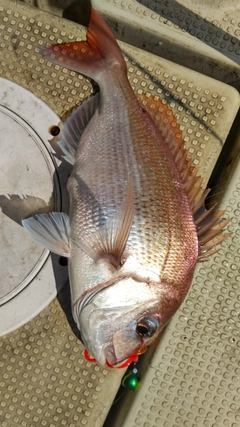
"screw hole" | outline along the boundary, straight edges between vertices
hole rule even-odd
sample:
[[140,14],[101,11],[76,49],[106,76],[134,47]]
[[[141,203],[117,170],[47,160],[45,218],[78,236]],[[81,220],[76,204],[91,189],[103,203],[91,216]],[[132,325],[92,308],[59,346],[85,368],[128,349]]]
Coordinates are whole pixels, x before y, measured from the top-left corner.
[[60,256],[58,261],[60,266],[64,267],[68,265],[68,259],[66,257]]
[[60,131],[60,128],[58,126],[54,125],[55,126],[51,126],[49,130],[49,132],[52,136],[56,136],[59,135]]

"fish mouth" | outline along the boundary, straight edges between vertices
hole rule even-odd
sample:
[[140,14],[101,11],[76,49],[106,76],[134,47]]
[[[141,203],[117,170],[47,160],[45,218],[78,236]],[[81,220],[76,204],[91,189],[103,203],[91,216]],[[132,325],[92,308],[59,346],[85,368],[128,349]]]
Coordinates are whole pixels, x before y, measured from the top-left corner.
[[106,357],[106,364],[110,366],[111,367],[118,367],[127,361],[135,352],[131,353],[127,355],[126,356],[126,352],[123,357],[117,357],[117,356],[115,352],[114,346],[109,346],[104,349],[104,353]]
[[114,365],[118,363],[114,350],[114,348],[105,344],[101,347],[97,349],[94,349],[94,356],[98,363],[102,365],[109,364],[113,366]]
[[[102,348],[95,354],[94,358],[91,358],[91,354],[88,353],[88,356],[84,356],[88,359],[86,360],[94,361],[98,363],[103,366],[107,366],[111,368],[119,368],[127,366],[128,363],[129,365],[129,358],[125,358],[118,361],[112,352],[113,351],[107,351],[106,353],[106,349]],[[121,364],[125,364],[124,366]],[[124,363],[128,362],[127,363],[127,364]]]
[[86,348],[89,348],[89,352],[99,364],[104,365],[113,366],[121,362],[120,360],[118,361],[116,357],[114,349],[111,345],[103,344],[103,345],[99,347],[100,346],[93,347],[95,346],[86,346]]
[[116,357],[115,352],[113,347],[109,348],[110,347],[106,347],[105,350],[105,354],[107,362],[112,366],[116,365],[118,362],[119,364],[119,362]]
[[105,346],[101,347],[97,353],[95,354],[95,358],[99,364],[104,365],[106,364],[106,360],[107,360],[104,347]]
[[106,365],[107,359],[105,350],[105,346],[103,345],[99,347],[100,346],[96,346],[96,347],[90,344],[83,338],[83,343],[90,355],[93,359],[92,360],[97,362],[101,365]]
[[108,365],[112,366],[118,364],[116,363],[120,363],[117,360],[113,349],[107,349],[105,345],[101,346],[103,347],[94,348],[90,349],[89,352],[100,365]]

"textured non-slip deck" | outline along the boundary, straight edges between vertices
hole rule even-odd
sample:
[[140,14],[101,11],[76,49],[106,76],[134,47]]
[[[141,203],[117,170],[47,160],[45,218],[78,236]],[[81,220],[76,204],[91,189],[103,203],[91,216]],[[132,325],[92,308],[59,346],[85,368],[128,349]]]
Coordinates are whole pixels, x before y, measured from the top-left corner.
[[[186,300],[169,325],[155,353],[131,407],[125,408],[127,413],[125,421],[116,415],[112,417],[111,426],[138,427],[178,427],[236,427],[240,424],[239,403],[239,376],[240,342],[239,338],[240,286],[240,226],[240,186],[238,165],[221,204],[232,221],[227,228],[233,235],[222,243],[220,251],[207,263],[201,264],[197,267],[192,286]],[[0,424],[4,427],[33,427],[37,426],[56,427],[102,426],[113,402],[121,381],[122,371],[104,368],[86,361],[83,356],[83,347],[78,338],[78,333],[71,316],[69,289],[66,285],[55,299],[39,314],[18,329],[0,338]],[[136,93],[146,93],[158,96],[172,108],[180,124],[189,153],[207,182],[225,142],[239,106],[239,94],[235,89],[220,82],[163,59],[122,43],[122,47],[127,63],[130,81]],[[85,29],[71,22],[29,6],[19,1],[0,1],[0,76],[22,86],[47,104],[63,122],[72,110],[91,94],[91,85],[87,79],[51,63],[40,56],[37,50],[39,44],[79,40],[85,38]],[[12,308],[10,301],[0,307],[0,321],[4,322],[4,310]],[[7,142],[1,134],[0,139],[1,150],[8,150]],[[32,302],[25,300],[26,305]]]

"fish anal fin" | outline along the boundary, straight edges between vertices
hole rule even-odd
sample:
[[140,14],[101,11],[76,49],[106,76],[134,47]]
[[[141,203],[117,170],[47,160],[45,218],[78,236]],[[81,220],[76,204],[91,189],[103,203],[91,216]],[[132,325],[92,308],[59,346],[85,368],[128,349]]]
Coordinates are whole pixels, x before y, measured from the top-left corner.
[[45,248],[61,256],[68,257],[70,256],[69,245],[69,238],[70,228],[68,215],[64,213],[56,212],[52,212],[48,214],[42,214],[22,220],[22,224],[30,236],[32,240],[33,240]]
[[107,222],[96,231],[84,237],[84,239],[77,243],[85,253],[95,261],[102,259],[106,259],[117,268],[120,268],[122,258],[133,222],[134,203],[133,180],[131,179],[128,185],[126,197],[113,217],[106,221]]

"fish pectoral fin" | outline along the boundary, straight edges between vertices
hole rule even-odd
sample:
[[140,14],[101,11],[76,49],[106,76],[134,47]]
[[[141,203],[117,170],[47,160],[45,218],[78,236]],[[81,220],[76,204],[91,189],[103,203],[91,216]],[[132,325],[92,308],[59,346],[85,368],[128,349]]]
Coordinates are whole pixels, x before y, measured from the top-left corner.
[[22,224],[30,236],[32,240],[38,243],[45,248],[61,256],[68,257],[70,256],[69,245],[69,235],[70,229],[69,218],[67,214],[58,212],[52,212],[48,214],[42,214],[22,220]]
[[85,253],[95,261],[96,261],[102,258],[108,259],[110,263],[115,265],[117,269],[120,266],[123,253],[125,249],[126,245],[133,222],[134,204],[133,184],[133,180],[131,179],[128,185],[126,197],[113,218],[111,218],[95,232],[91,233],[78,243]]
[[75,160],[76,151],[81,137],[87,125],[91,119],[99,104],[99,93],[90,98],[81,105],[73,112],[64,125],[62,139],[58,144],[65,155],[64,157],[70,164],[74,164]]

